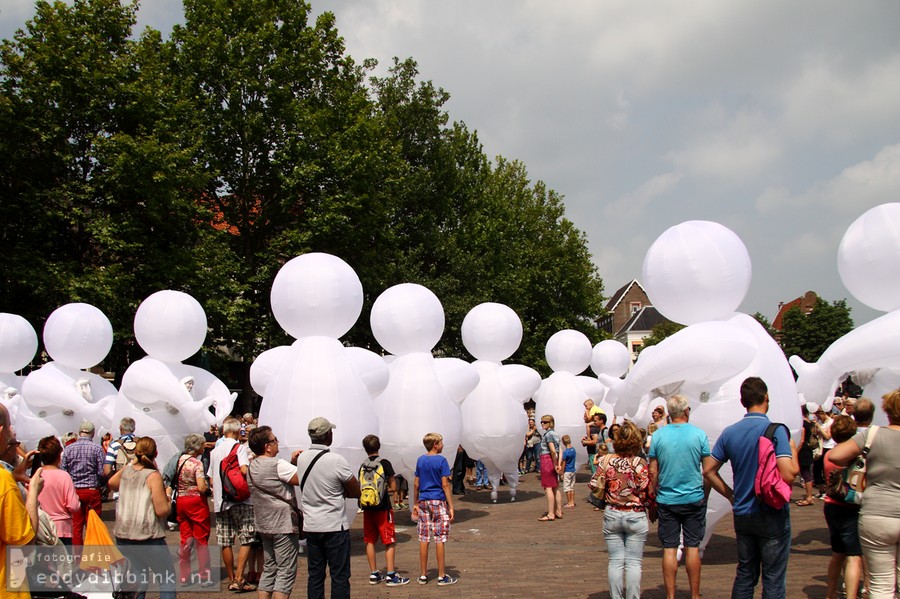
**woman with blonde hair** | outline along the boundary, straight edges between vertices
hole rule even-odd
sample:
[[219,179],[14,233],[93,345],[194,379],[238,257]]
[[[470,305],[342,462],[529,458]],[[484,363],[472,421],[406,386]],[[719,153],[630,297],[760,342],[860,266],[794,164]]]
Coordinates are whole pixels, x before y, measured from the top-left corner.
[[559,487],[559,475],[563,470],[564,464],[561,457],[560,444],[560,439],[554,429],[556,420],[550,415],[545,415],[540,418],[541,425],[544,430],[540,445],[540,475],[541,485],[545,492],[548,504],[548,510],[538,520],[544,522],[548,522],[563,518],[561,493]]
[[869,448],[866,458],[866,486],[858,521],[859,538],[869,575],[869,599],[893,599],[896,586],[898,582],[897,572],[900,565],[900,515],[896,507],[900,501],[900,477],[896,476],[900,468],[900,388],[883,396],[882,408],[888,417],[889,426],[873,427],[856,433],[852,438],[837,445],[828,454],[828,458],[837,466],[849,466],[862,454],[867,444]]
[[[116,472],[108,481],[109,487],[119,493],[116,511],[115,534],[118,546],[128,560],[129,572],[137,574],[137,579],[145,582],[134,594],[135,599],[143,599],[146,589],[146,581],[161,580],[159,591],[160,599],[175,599],[174,565],[166,547],[164,522],[170,511],[170,498],[166,492],[162,477],[156,465],[157,447],[155,440],[149,437],[143,437],[136,440],[135,453],[132,462]],[[147,574],[149,569],[154,575]]]
[[604,499],[607,505],[604,513],[603,530],[608,552],[608,575],[611,599],[639,599],[640,587],[642,571],[642,555],[649,528],[648,517],[646,511],[653,504],[649,492],[649,467],[647,461],[640,456],[643,443],[641,432],[633,422],[627,421],[619,427],[614,441],[616,453],[604,458],[600,466],[604,471],[606,482]]

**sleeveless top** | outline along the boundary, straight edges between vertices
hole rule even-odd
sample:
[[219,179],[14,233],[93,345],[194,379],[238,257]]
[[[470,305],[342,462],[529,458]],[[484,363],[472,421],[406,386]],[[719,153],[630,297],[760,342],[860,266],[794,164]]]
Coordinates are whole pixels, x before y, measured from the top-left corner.
[[299,533],[299,519],[294,509],[284,501],[270,495],[272,493],[296,505],[293,486],[280,480],[278,476],[277,466],[280,458],[273,458],[262,456],[258,456],[251,461],[249,468],[249,478],[251,494],[254,508],[254,517],[256,531],[263,534],[284,534]]
[[165,532],[162,519],[156,516],[147,479],[155,470],[146,467],[138,470],[130,464],[124,468],[120,480],[119,497],[116,509],[115,535],[119,538],[141,541],[151,539],[164,538]]

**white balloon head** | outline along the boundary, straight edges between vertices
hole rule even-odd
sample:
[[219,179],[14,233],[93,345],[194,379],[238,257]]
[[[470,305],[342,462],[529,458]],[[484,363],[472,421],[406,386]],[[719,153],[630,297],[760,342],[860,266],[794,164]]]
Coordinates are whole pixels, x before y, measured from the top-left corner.
[[592,349],[589,338],[579,331],[569,329],[556,332],[548,341],[545,350],[545,356],[550,367],[555,372],[567,372],[577,375],[585,371],[591,362],[592,354]]
[[626,346],[620,342],[613,340],[604,340],[595,345],[592,351],[591,363],[591,368],[596,375],[603,374],[614,377],[620,377],[626,372],[631,364],[631,356]]
[[0,313],[0,372],[10,373],[21,370],[31,361],[36,352],[38,344],[37,335],[29,322],[19,315],[7,313]]
[[142,302],[135,314],[134,329],[136,340],[141,347],[151,357],[164,362],[181,362],[200,350],[207,334],[207,320],[204,310],[197,300],[185,293],[171,290],[164,290],[152,294]]
[[642,270],[643,285],[653,305],[670,320],[686,325],[711,320],[725,320],[732,316],[744,298],[749,288],[752,269],[749,255],[743,243],[735,233],[718,223],[707,221],[688,221],[667,229],[653,244],[646,254]]
[[370,317],[371,328],[374,336],[380,345],[391,354],[398,355],[422,352],[429,352],[437,345],[443,333],[445,322],[444,312],[440,301],[432,291],[421,285],[409,283],[403,283],[387,289],[374,302]]
[[854,221],[848,228],[840,244],[838,252],[838,270],[842,281],[849,292],[858,300],[873,309],[888,312],[900,309],[900,203],[888,203],[871,208]]
[[63,365],[78,369],[85,369],[98,365],[107,355],[113,343],[113,330],[109,320],[102,311],[91,305],[83,303],[71,303],[56,309],[48,318],[44,326],[43,337],[45,347],[47,352],[53,360]]
[[478,360],[484,360],[498,363],[510,357],[520,345],[523,334],[523,328],[520,320],[515,311],[503,304],[487,302],[477,305],[465,316],[461,328],[461,335],[463,343],[468,352]]
[[322,253],[310,253],[293,258],[280,269],[274,280],[270,296],[273,314],[284,330],[296,339],[313,336],[340,337],[347,333],[356,322],[361,312],[363,303],[363,287],[355,271],[343,260],[333,255]]

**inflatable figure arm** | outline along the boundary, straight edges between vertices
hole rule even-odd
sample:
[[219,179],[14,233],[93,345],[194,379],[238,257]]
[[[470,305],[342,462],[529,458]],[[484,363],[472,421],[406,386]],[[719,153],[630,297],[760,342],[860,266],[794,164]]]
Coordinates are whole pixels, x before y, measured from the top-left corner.
[[354,347],[347,347],[346,352],[347,358],[369,392],[370,397],[374,398],[381,394],[387,386],[389,379],[389,369],[384,359],[377,354],[366,349]]
[[819,403],[831,394],[840,378],[847,373],[852,371],[876,368],[900,368],[900,337],[896,333],[900,324],[900,311],[895,311],[884,315],[857,328],[838,339],[830,345],[815,364],[806,363],[799,356],[793,356],[788,360],[798,375],[798,390],[809,400]]
[[68,415],[81,412],[89,405],[74,382],[86,376],[84,371],[59,365],[52,361],[26,377],[22,387],[22,394],[26,403],[30,405],[36,414],[42,411],[57,409]]
[[680,381],[689,381],[700,384],[722,381],[739,373],[751,363],[757,351],[756,343],[752,335],[741,327],[727,322],[715,321],[695,324],[681,330],[664,340],[650,351],[644,350],[623,382],[606,376],[599,379],[611,388],[606,400],[614,403],[616,415],[632,414],[636,413],[642,397],[655,388]]
[[[256,393],[262,397],[265,397],[266,387],[288,353],[290,346],[279,346],[265,351],[256,357],[251,365],[250,372],[250,382],[251,386]],[[217,407],[217,418],[218,416],[218,405]]]
[[607,387],[598,379],[588,376],[576,376],[575,380],[578,387],[585,395],[588,398],[593,399],[596,405],[605,398],[607,391]]
[[456,404],[460,405],[463,401],[478,385],[480,378],[475,368],[470,364],[462,360],[454,358],[442,358],[433,360],[435,371],[442,388]]
[[533,369],[524,365],[513,364],[509,365],[502,365],[498,370],[497,375],[501,384],[510,394],[514,399],[524,404],[532,397],[539,388],[541,383],[541,376]]

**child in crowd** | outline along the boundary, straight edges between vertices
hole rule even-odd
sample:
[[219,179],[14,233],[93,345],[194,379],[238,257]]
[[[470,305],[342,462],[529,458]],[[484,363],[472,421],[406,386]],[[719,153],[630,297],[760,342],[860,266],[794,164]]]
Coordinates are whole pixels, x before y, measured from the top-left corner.
[[565,508],[575,508],[574,497],[576,466],[576,454],[575,450],[572,446],[570,435],[563,435],[561,440],[565,448],[562,454],[562,458],[565,464],[563,478],[563,491],[565,492],[567,502],[562,506]]
[[423,443],[427,451],[425,455],[419,457],[416,464],[412,498],[412,518],[417,521],[417,531],[420,543],[420,571],[419,584],[428,584],[427,569],[428,546],[433,532],[438,568],[438,586],[454,585],[458,579],[445,574],[445,544],[448,540],[450,524],[454,517],[450,479],[451,471],[448,461],[441,454],[444,447],[441,434],[428,432],[423,439]]
[[[379,457],[380,441],[376,435],[369,434],[361,441],[368,458],[360,467],[358,479],[363,480],[363,468],[381,465],[385,482],[385,491],[378,506],[368,508],[361,506],[363,510],[363,539],[366,546],[366,553],[370,569],[369,584],[375,584],[385,581],[387,586],[401,586],[409,583],[409,578],[401,576],[396,572],[394,562],[396,539],[393,512],[391,504],[391,494],[397,490],[394,469],[389,461]],[[387,571],[384,576],[376,566],[375,542],[379,537],[384,545]]]

